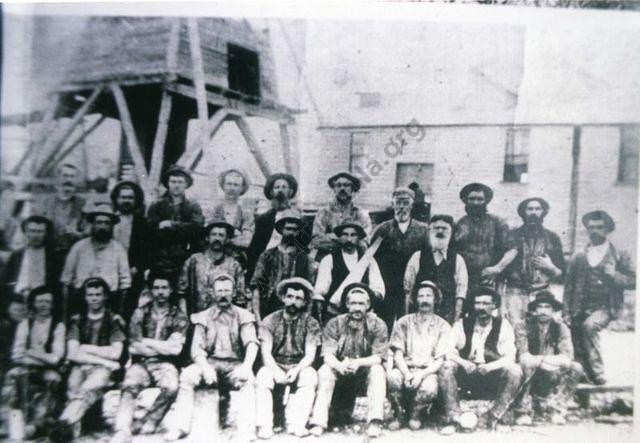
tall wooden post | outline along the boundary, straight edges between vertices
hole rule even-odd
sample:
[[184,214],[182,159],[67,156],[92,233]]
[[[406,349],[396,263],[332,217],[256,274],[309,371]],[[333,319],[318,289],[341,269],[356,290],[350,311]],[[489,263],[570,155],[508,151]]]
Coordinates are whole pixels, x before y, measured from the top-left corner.
[[573,126],[572,149],[572,161],[571,178],[569,210],[569,236],[570,252],[573,253],[575,249],[576,243],[578,201],[579,197],[580,160],[581,144],[581,126]]
[[204,70],[197,19],[198,18],[188,18],[189,39],[192,63],[198,113],[200,123],[202,150],[206,149],[210,139],[207,135],[209,134],[208,123],[208,106],[204,74]]

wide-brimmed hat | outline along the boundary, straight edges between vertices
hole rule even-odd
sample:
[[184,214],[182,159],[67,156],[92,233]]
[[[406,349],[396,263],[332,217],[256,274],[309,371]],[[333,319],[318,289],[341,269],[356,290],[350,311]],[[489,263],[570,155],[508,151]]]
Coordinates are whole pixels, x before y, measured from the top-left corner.
[[184,177],[187,183],[187,188],[191,187],[193,183],[193,179],[190,171],[187,169],[179,165],[171,165],[163,175],[161,183],[168,189],[168,180],[170,176],[180,176]]
[[586,227],[589,220],[603,220],[607,228],[608,232],[613,232],[615,229],[615,223],[610,215],[606,211],[602,210],[596,210],[587,213],[583,215],[582,220],[583,225]]
[[341,309],[346,310],[347,297],[353,290],[358,289],[366,293],[369,297],[370,304],[374,304],[373,303],[375,299],[375,294],[373,290],[367,285],[363,283],[359,282],[355,282],[346,286],[343,290],[341,297]]
[[305,299],[308,303],[313,296],[314,289],[310,282],[303,278],[299,277],[294,277],[282,280],[276,287],[276,291],[281,300],[285,293],[287,288],[291,286],[300,286],[304,288],[305,292]]
[[544,199],[539,197],[532,197],[526,199],[519,203],[517,208],[517,212],[520,217],[524,219],[526,216],[526,209],[529,202],[534,201],[539,202],[542,207],[543,211],[543,218],[549,212],[550,206],[548,202]]
[[297,180],[292,175],[285,173],[275,173],[268,177],[265,185],[263,191],[266,198],[270,200],[273,198],[272,192],[274,184],[278,179],[282,179],[287,181],[292,191],[290,198],[293,198],[297,192],[298,186]]
[[481,191],[484,193],[487,205],[493,198],[493,190],[488,186],[484,184],[475,182],[474,183],[470,183],[464,186],[461,190],[459,194],[460,199],[464,201],[469,193],[476,191]]
[[144,192],[140,186],[140,185],[132,181],[121,181],[115,185],[110,194],[110,198],[113,206],[115,207],[117,198],[119,193],[122,188],[129,188],[133,190],[134,194],[135,204],[134,202],[135,208],[139,208],[144,206]]
[[361,223],[352,220],[348,220],[340,224],[333,229],[333,233],[337,236],[341,236],[343,231],[348,228],[353,228],[356,230],[359,237],[361,239],[365,238],[367,235]]
[[276,215],[275,223],[274,227],[277,232],[281,233],[283,227],[286,222],[296,222],[300,227],[303,223],[303,220],[299,211],[294,209],[288,209],[278,212]]
[[474,299],[476,299],[481,296],[490,295],[492,298],[496,308],[499,308],[501,304],[501,294],[493,288],[489,286],[482,286],[475,290]]
[[417,285],[416,283],[412,301],[415,303],[417,300],[417,296],[419,289],[427,287],[432,289],[436,297],[435,304],[438,305],[442,300],[442,294],[440,289],[434,281],[428,280],[422,280]]
[[95,217],[99,215],[105,215],[111,218],[113,224],[119,223],[120,219],[118,215],[114,211],[111,204],[105,201],[97,201],[99,202],[94,202],[87,207],[85,211],[86,217],[89,222],[93,222]]
[[352,184],[353,188],[355,192],[359,192],[361,185],[361,181],[359,177],[348,171],[341,171],[331,176],[327,181],[328,185],[333,188],[334,183],[337,179],[341,178],[345,178],[349,180]]
[[236,168],[231,168],[233,169],[228,169],[220,173],[218,177],[218,182],[221,189],[223,189],[224,181],[227,174],[234,172],[240,175],[243,179],[243,185],[239,195],[244,195],[248,191],[250,184],[250,180],[249,182],[248,176],[245,172],[241,170]]
[[212,228],[216,227],[220,227],[224,228],[227,232],[227,236],[229,239],[235,236],[235,230],[234,226],[222,219],[214,219],[209,222],[206,226],[204,230],[206,236],[208,236]]
[[534,300],[528,303],[528,311],[534,311],[538,305],[538,304],[543,303],[547,303],[551,305],[554,311],[558,311],[563,308],[563,304],[555,298],[555,296],[549,291],[545,290],[537,293]]
[[415,192],[409,188],[407,187],[401,186],[403,187],[396,187],[392,193],[392,199],[395,198],[410,198],[415,201]]
[[39,224],[44,224],[46,228],[47,237],[53,232],[53,225],[52,221],[48,218],[42,215],[32,215],[24,219],[21,223],[21,229],[25,233],[27,224],[32,222]]

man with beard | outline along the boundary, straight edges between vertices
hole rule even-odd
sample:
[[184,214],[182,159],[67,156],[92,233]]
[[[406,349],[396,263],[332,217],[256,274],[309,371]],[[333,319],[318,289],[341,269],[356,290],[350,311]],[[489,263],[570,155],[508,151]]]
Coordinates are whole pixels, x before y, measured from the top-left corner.
[[177,286],[177,292],[183,310],[189,314],[199,312],[209,308],[213,302],[214,294],[213,283],[216,276],[223,274],[231,275],[236,282],[236,293],[233,298],[233,303],[246,309],[246,298],[244,292],[244,271],[238,261],[226,252],[225,247],[234,236],[234,228],[227,222],[220,220],[213,220],[205,229],[208,242],[208,247],[204,252],[193,254],[184,264]]
[[[122,386],[122,391],[115,423],[115,434],[110,443],[121,443],[130,442],[132,433],[149,434],[154,433],[174,400],[178,389],[178,370],[175,365],[175,357],[182,351],[189,322],[184,312],[175,305],[169,304],[172,289],[169,277],[152,271],[148,280],[153,301],[135,310],[129,326],[129,351],[133,364],[127,369]],[[152,406],[146,410],[144,416],[132,426],[136,400],[141,391],[154,385],[161,389]]]
[[185,260],[197,249],[202,227],[204,223],[204,218],[199,204],[186,198],[185,191],[194,183],[189,171],[181,166],[172,165],[163,176],[162,183],[167,189],[166,193],[149,207],[147,218],[152,245],[155,250],[153,254],[153,263],[155,268],[169,275],[172,279],[172,283],[176,283]]
[[56,193],[48,196],[34,204],[34,214],[41,215],[52,221],[53,225],[53,249],[57,259],[63,261],[74,243],[81,237],[79,226],[82,219],[82,210],[86,203],[85,199],[76,194],[79,171],[77,167],[67,162],[58,166],[56,186]]
[[290,209],[278,213],[274,228],[281,237],[281,242],[276,246],[267,250],[260,255],[255,271],[248,288],[252,291],[252,299],[253,311],[257,318],[261,319],[275,311],[282,308],[282,302],[277,294],[277,285],[286,278],[299,277],[309,280],[312,274],[312,266],[306,250],[299,246],[298,235],[302,225],[302,220],[300,214],[297,210]]
[[8,371],[3,389],[3,401],[11,408],[8,423],[10,438],[31,440],[46,429],[49,417],[55,413],[57,389],[61,380],[57,368],[65,354],[65,326],[60,317],[55,314],[56,302],[54,291],[45,286],[32,289],[28,297],[28,305],[31,316],[20,323],[16,331],[11,358],[13,368]]
[[451,324],[461,318],[463,305],[467,293],[468,277],[466,265],[463,258],[449,245],[454,225],[453,218],[448,215],[437,214],[432,217],[429,227],[429,243],[420,251],[414,252],[409,261],[404,276],[404,288],[407,305],[407,312],[410,312],[410,300],[415,299],[416,283],[427,280],[432,281],[440,288],[442,298],[436,309],[435,313]]
[[191,354],[194,363],[183,370],[180,376],[179,390],[175,408],[179,413],[177,419],[165,436],[165,440],[172,441],[180,439],[189,433],[194,404],[194,388],[202,384],[217,390],[222,394],[228,394],[230,390],[239,391],[239,399],[242,409],[237,419],[238,441],[249,441],[255,439],[255,405],[254,376],[252,369],[259,347],[256,331],[255,318],[252,313],[236,306],[231,303],[234,286],[234,279],[228,275],[220,275],[214,280],[215,296],[215,303],[205,311],[192,315],[191,320],[195,326]]
[[395,324],[390,340],[390,348],[394,354],[395,367],[388,375],[389,396],[395,415],[395,421],[390,425],[390,429],[400,429],[405,416],[402,394],[408,394],[408,425],[411,430],[418,430],[422,425],[422,419],[427,414],[438,393],[438,383],[437,374],[446,356],[449,352],[451,327],[444,319],[435,314],[438,305],[441,301],[441,294],[436,284],[430,281],[420,281],[411,303],[417,307],[417,312],[402,317]]
[[[380,435],[384,409],[384,401],[386,393],[386,379],[382,361],[387,352],[388,336],[386,325],[382,320],[369,310],[374,296],[368,286],[361,283],[352,283],[344,289],[343,298],[346,304],[347,313],[339,315],[328,322],[323,331],[322,352],[324,363],[318,372],[319,380],[316,399],[310,421],[311,433],[316,436],[321,436],[329,424],[329,412],[335,390],[339,395],[342,404],[345,396],[352,400],[365,387],[368,400],[368,437],[374,438]],[[332,410],[339,410],[350,417],[353,404],[353,400]]]
[[559,236],[553,232],[544,228],[543,221],[550,208],[547,201],[538,197],[524,199],[519,205],[517,211],[524,224],[510,233],[511,238],[510,243],[517,255],[506,271],[506,289],[503,298],[502,309],[512,325],[516,326],[525,318],[527,311],[527,305],[537,292],[548,288],[550,282],[561,277],[565,267],[562,245]]
[[[256,400],[259,405],[257,420],[259,438],[267,439],[273,436],[273,392],[276,385],[284,386],[285,423],[288,433],[300,438],[309,434],[306,426],[313,405],[317,383],[317,374],[312,365],[316,357],[317,348],[321,343],[322,332],[319,324],[306,310],[313,293],[313,288],[307,280],[295,277],[281,281],[278,287],[278,293],[284,302],[284,309],[274,312],[264,319],[260,328],[261,352],[264,365],[257,374],[256,387]],[[291,387],[296,391],[289,395]]]
[[263,189],[265,197],[271,202],[272,208],[269,210],[255,217],[255,232],[247,250],[247,281],[250,281],[253,276],[258,260],[262,253],[266,250],[277,246],[281,240],[281,235],[275,228],[276,220],[280,213],[291,208],[291,200],[295,197],[298,187],[297,181],[292,175],[284,173],[277,173],[269,176]]
[[394,218],[379,225],[373,233],[371,243],[375,243],[379,237],[383,239],[375,254],[375,258],[380,268],[381,274],[385,283],[386,291],[385,298],[378,310],[380,317],[387,323],[387,328],[391,330],[396,319],[406,314],[405,310],[406,304],[403,282],[405,271],[409,260],[413,253],[422,249],[428,240],[428,225],[411,218],[410,215],[414,199],[414,192],[407,188],[397,188],[392,195],[392,205],[394,213]]
[[69,315],[79,313],[81,301],[76,293],[87,279],[91,277],[100,277],[108,284],[112,297],[108,302],[111,309],[117,313],[121,313],[131,281],[131,277],[127,254],[122,245],[113,239],[113,226],[119,221],[119,217],[113,211],[110,204],[106,202],[97,202],[87,214],[87,218],[91,225],[91,233],[90,237],[78,241],[72,248],[67,257],[60,280],[65,291],[65,307]]
[[531,425],[533,408],[532,395],[540,404],[538,410],[543,413],[548,410],[552,411],[551,421],[555,424],[566,424],[567,404],[572,401],[574,391],[582,374],[582,368],[579,363],[573,361],[574,356],[570,330],[565,323],[555,314],[562,310],[562,306],[549,291],[544,290],[537,293],[534,300],[528,304],[528,309],[531,314],[526,320],[515,328],[516,342],[521,367],[524,374],[525,384],[522,390],[522,400],[518,411],[521,415],[517,420],[518,425]]
[[615,223],[607,212],[598,209],[582,216],[582,223],[586,227],[590,241],[584,251],[577,252],[572,258],[567,269],[564,292],[565,309],[564,315],[572,330],[572,337],[577,359],[582,365],[587,375],[595,385],[606,384],[603,374],[604,370],[600,348],[599,334],[601,330],[607,326],[612,319],[619,320],[622,313],[624,290],[635,288],[635,267],[627,253],[616,248],[608,239],[608,235],[615,230]]
[[328,179],[328,184],[335,194],[335,198],[326,207],[320,208],[315,218],[312,235],[312,247],[318,249],[317,261],[321,259],[339,246],[338,236],[334,233],[335,227],[347,222],[354,222],[359,223],[365,233],[365,237],[361,240],[362,244],[366,244],[366,239],[371,233],[372,227],[369,212],[353,204],[353,200],[360,190],[361,182],[357,176],[347,171],[341,171]]
[[[314,302],[316,306],[315,311],[323,316],[324,321],[328,320],[324,314],[326,314],[327,304],[331,303],[330,299],[340,287],[358,262],[363,258],[364,251],[360,246],[360,241],[366,237],[366,232],[360,223],[347,221],[335,227],[333,232],[338,240],[339,247],[334,248],[332,252],[321,260],[318,270],[315,287]],[[359,280],[369,286],[376,296],[376,302],[373,309],[384,299],[385,287],[380,271],[375,259],[371,257],[365,272]],[[337,296],[337,301],[330,307],[332,315],[339,313],[341,301]]]
[[491,288],[480,287],[475,294],[474,303],[474,313],[454,323],[451,335],[451,352],[441,370],[440,379],[447,419],[451,423],[459,422],[461,414],[458,397],[458,386],[462,387],[462,392],[470,391],[473,398],[493,399],[492,407],[479,419],[479,425],[490,429],[494,427],[507,411],[517,393],[522,377],[522,371],[515,361],[516,351],[514,332],[508,321],[500,316],[493,317],[492,313],[500,304],[500,294]]
[[121,368],[119,362],[123,349],[123,344],[126,338],[124,330],[124,322],[121,317],[106,308],[109,291],[109,286],[106,281],[98,277],[93,277],[86,280],[81,289],[87,308],[81,313],[73,316],[70,321],[67,336],[67,359],[72,363],[67,382],[67,404],[50,436],[50,441],[65,442],[77,438],[80,433],[81,420],[88,409],[102,398],[105,389],[110,385],[113,372]]
[[[505,221],[497,216],[487,212],[487,206],[493,198],[493,192],[491,188],[481,183],[470,183],[463,187],[459,195],[460,199],[465,203],[465,210],[467,214],[461,218],[455,226],[453,238],[455,248],[463,257],[468,270],[469,284],[469,293],[473,294],[480,285],[492,285],[496,284],[496,279],[513,260],[517,252],[509,245],[509,228]],[[466,299],[466,311],[472,311],[474,302],[471,296]]]

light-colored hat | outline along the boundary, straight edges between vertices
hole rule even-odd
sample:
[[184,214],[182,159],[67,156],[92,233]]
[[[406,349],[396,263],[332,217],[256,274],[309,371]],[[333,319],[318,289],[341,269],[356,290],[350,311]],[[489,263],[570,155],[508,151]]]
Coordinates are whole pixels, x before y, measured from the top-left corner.
[[228,169],[220,173],[218,177],[218,182],[221,189],[223,189],[224,181],[227,174],[234,172],[240,175],[243,179],[243,185],[239,195],[244,195],[248,191],[250,184],[247,174],[242,170],[235,168],[231,168],[233,169]]
[[286,210],[279,212],[276,215],[275,224],[274,229],[280,234],[283,227],[286,222],[296,222],[300,226],[302,226],[303,222],[301,214],[298,210],[294,209],[286,209]]
[[355,192],[359,192],[361,185],[361,181],[359,177],[348,171],[340,171],[329,178],[327,182],[329,186],[333,188],[334,183],[337,179],[341,178],[345,178],[349,180],[352,184],[353,188]]
[[415,192],[409,188],[407,187],[398,187],[393,191],[392,196],[392,198],[410,198],[415,201]]
[[314,290],[313,286],[306,279],[299,277],[293,277],[286,279],[282,280],[277,286],[276,291],[279,297],[282,299],[287,288],[293,285],[298,285],[303,287],[305,291],[305,299],[307,302],[310,301],[313,296]]

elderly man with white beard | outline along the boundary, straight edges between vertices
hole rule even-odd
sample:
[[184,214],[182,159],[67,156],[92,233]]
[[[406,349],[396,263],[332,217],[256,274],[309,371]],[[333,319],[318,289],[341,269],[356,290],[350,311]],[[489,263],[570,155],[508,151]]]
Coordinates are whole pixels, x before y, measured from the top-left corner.
[[411,300],[415,299],[417,288],[417,282],[421,282],[426,280],[435,282],[442,294],[442,300],[434,312],[452,324],[461,317],[468,286],[468,277],[466,265],[463,257],[450,246],[450,242],[454,225],[453,218],[448,215],[437,214],[432,217],[429,227],[429,241],[422,250],[416,252],[411,256],[404,274],[404,287],[407,312],[412,312]]

